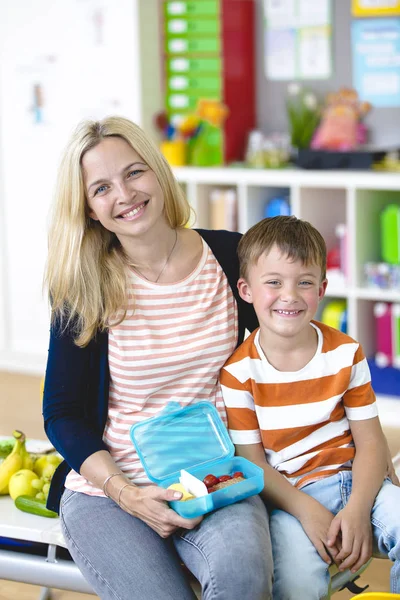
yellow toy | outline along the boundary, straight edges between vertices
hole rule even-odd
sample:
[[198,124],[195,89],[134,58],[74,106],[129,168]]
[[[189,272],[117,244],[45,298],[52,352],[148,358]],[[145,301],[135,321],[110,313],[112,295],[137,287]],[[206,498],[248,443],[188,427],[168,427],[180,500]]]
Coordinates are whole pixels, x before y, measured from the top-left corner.
[[357,599],[368,600],[400,600],[400,594],[396,594],[381,592],[370,592],[366,593],[363,593],[359,595],[357,595]]

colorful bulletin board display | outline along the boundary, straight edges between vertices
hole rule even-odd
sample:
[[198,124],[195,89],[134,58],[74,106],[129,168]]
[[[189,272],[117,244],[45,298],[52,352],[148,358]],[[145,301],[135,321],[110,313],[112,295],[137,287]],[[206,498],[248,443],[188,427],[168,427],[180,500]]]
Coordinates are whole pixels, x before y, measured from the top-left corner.
[[332,72],[331,23],[331,0],[264,0],[265,30],[265,71],[267,78],[272,80],[315,79],[326,79],[330,77]]
[[353,21],[352,28],[353,85],[363,101],[369,101],[375,107],[394,107],[400,105],[400,18],[386,18],[361,19]]
[[169,118],[173,122],[195,112],[200,100],[221,102],[228,110],[228,115],[220,131],[214,130],[213,134],[227,163],[242,160],[248,132],[256,127],[255,98],[254,12],[255,4],[253,0],[163,0],[163,53],[165,92],[165,108]]
[[352,0],[352,15],[355,17],[374,17],[393,16],[400,15],[400,0]]

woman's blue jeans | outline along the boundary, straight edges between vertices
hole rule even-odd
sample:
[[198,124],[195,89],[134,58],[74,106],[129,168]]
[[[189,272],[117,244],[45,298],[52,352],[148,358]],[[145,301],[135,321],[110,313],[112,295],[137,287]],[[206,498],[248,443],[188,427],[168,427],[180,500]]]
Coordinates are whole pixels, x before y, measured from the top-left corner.
[[142,521],[126,513],[108,498],[96,497],[66,490],[62,498],[60,515],[62,527],[69,551],[88,582],[102,600],[193,600],[195,597],[181,563],[185,564],[200,583],[204,600],[267,600],[272,598],[272,574],[273,570],[267,511],[260,497],[256,496],[221,509],[206,516],[194,530],[181,530],[168,539],[163,539]]
[[[274,563],[274,577],[273,596],[274,600],[320,600],[328,596],[329,580],[328,565],[322,560],[297,519],[284,511],[272,510],[270,517],[270,526]],[[373,556],[391,559],[394,563],[391,570],[391,591],[400,593],[400,488],[394,485],[386,478],[376,498],[371,515],[373,538]],[[308,485],[301,490],[316,499],[335,515],[347,504],[352,488],[352,471],[344,471]]]

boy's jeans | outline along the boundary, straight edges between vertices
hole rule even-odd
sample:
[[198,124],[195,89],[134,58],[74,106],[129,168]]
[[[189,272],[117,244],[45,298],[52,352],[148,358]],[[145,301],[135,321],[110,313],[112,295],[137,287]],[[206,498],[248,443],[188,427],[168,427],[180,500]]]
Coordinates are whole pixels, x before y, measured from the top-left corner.
[[[274,600],[321,600],[327,596],[329,587],[328,565],[322,560],[297,519],[291,515],[281,510],[272,510],[270,518],[270,525],[274,562],[274,577],[273,596]],[[400,488],[394,485],[386,478],[377,496],[371,515],[373,534],[373,552],[375,557],[389,557],[394,563],[391,570],[391,591],[400,593]],[[347,504],[352,488],[352,471],[344,471],[306,486],[301,490],[316,499],[335,515]]]

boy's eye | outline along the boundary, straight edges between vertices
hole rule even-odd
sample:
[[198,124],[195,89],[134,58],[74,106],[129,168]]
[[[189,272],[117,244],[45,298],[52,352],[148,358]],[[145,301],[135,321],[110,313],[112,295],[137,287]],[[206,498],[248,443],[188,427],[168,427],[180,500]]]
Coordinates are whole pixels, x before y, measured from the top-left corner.
[[313,285],[313,282],[309,281],[301,281],[299,284],[304,287],[310,286]]
[[281,283],[277,280],[269,280],[265,282],[267,283],[266,284],[274,286],[278,285]]

